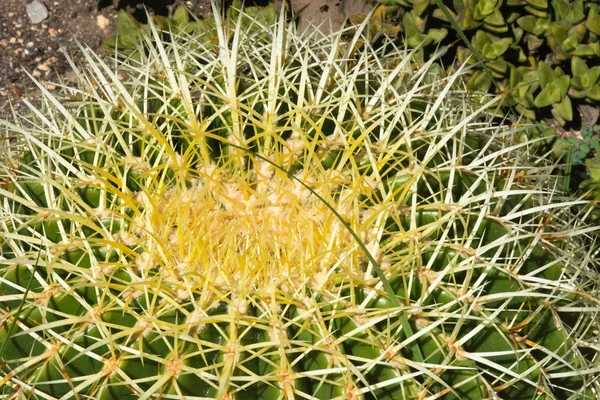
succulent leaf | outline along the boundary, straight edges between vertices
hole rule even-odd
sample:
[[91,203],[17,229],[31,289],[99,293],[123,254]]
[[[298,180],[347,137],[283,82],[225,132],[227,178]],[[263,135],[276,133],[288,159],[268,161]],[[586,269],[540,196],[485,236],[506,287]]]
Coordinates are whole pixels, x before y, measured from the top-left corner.
[[444,28],[438,29],[432,28],[427,31],[427,36],[428,36],[433,39],[433,43],[438,43],[442,41],[447,35],[448,34],[448,30]]
[[492,14],[488,16],[484,19],[484,23],[488,26],[491,26],[495,28],[495,31],[499,33],[508,31],[508,26],[500,10],[495,10]]
[[540,10],[535,7],[529,6],[530,5],[525,5],[524,10],[528,13],[539,18],[546,18],[550,15],[549,14],[546,10]]
[[430,0],[413,0],[413,8],[417,14],[419,16],[423,16],[423,15],[427,10],[430,4]]
[[528,5],[536,8],[540,10],[546,10],[548,7],[548,1],[546,0],[525,0],[525,1]]
[[595,43],[578,44],[575,49],[571,51],[572,55],[576,56],[592,58],[600,55],[600,42],[593,42]]
[[[565,96],[559,103],[553,104],[553,109],[560,117],[566,121],[571,121],[573,118],[573,110],[571,102],[569,97]],[[590,151],[585,151],[585,149],[580,149],[586,154]]]
[[473,11],[473,17],[478,20],[481,20],[492,15],[496,9],[497,0],[483,0],[479,1],[470,2],[474,4]]
[[575,77],[579,77],[582,76],[590,70],[587,66],[586,62],[582,59],[576,56],[571,59],[571,68],[572,72]]
[[566,0],[552,0],[552,5],[556,13],[559,17],[559,20],[565,21],[571,24],[575,24],[579,23],[585,19],[585,15],[583,11],[583,0],[576,0],[572,1]]
[[540,63],[538,67],[538,72],[539,82],[542,88],[544,88],[553,82],[557,78],[556,74],[552,69],[552,68],[545,63]]
[[585,25],[588,30],[597,35],[600,35],[600,16],[596,10],[592,8],[590,11],[587,19]]
[[594,158],[592,158],[586,159],[585,164],[588,172],[591,178],[592,179],[600,182],[600,159],[597,157]]
[[535,106],[540,108],[542,107],[546,107],[553,104],[561,102],[561,89],[552,84],[548,84],[536,97],[534,101]]
[[533,35],[540,36],[544,35],[550,27],[550,19],[546,18],[540,18],[530,15],[520,17],[517,21],[517,24],[522,28]]
[[585,91],[586,96],[591,99],[596,101],[600,101],[600,83],[596,83],[589,89]]

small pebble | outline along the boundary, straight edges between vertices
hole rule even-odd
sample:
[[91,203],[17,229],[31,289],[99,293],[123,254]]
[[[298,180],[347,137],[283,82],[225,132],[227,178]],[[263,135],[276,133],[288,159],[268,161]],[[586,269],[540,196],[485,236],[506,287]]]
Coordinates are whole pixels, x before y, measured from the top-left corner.
[[37,24],[48,18],[48,11],[44,3],[40,0],[35,0],[26,5],[26,10],[28,17],[33,24]]
[[32,48],[34,45],[34,43],[35,42],[31,41],[27,43],[26,46],[28,48]]
[[36,68],[42,71],[48,71],[51,69],[45,64],[41,64],[36,67]]
[[75,72],[73,71],[67,71],[65,75],[65,76],[67,80],[68,81],[73,83],[77,81],[77,76]]
[[102,15],[98,15],[97,18],[97,24],[100,28],[104,30],[109,24],[110,22],[106,17]]

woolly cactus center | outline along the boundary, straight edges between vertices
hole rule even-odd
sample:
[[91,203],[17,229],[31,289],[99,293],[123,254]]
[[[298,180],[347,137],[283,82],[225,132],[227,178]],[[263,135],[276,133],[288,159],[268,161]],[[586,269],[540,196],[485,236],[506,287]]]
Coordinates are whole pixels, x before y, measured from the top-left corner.
[[172,188],[149,200],[150,207],[141,216],[140,224],[145,226],[154,234],[148,235],[147,252],[142,259],[163,260],[158,263],[172,269],[180,284],[180,296],[186,298],[192,289],[210,287],[215,294],[239,293],[244,295],[273,294],[281,290],[292,291],[305,287],[322,290],[336,284],[337,279],[330,279],[332,274],[356,274],[363,263],[363,254],[356,242],[340,220],[315,193],[334,206],[346,222],[357,230],[360,218],[357,196],[359,190],[343,186],[348,181],[343,175],[334,171],[302,172],[298,178],[308,183],[314,193],[299,182],[276,170],[265,162],[257,162],[253,170],[243,175],[235,174],[225,169],[211,167],[189,186]]

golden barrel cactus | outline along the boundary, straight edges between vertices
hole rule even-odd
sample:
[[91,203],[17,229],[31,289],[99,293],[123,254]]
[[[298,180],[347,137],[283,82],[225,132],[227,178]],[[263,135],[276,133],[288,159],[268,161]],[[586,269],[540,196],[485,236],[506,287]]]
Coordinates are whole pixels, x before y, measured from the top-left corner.
[[2,124],[17,143],[3,142],[0,204],[0,392],[5,399],[493,399],[598,399],[598,321],[596,228],[586,223],[590,210],[586,203],[562,194],[548,162],[528,155],[525,144],[513,144],[520,127],[497,123],[489,111],[500,99],[463,90],[462,70],[444,77],[433,60],[421,65],[388,36],[368,37],[367,21],[323,39],[300,31],[269,9],[238,14],[226,24],[216,11],[214,23],[171,30],[168,40],[160,40],[156,27],[140,33],[137,55],[100,57],[86,50],[81,64],[72,63],[79,83],[56,96],[42,89],[41,106],[27,116]]

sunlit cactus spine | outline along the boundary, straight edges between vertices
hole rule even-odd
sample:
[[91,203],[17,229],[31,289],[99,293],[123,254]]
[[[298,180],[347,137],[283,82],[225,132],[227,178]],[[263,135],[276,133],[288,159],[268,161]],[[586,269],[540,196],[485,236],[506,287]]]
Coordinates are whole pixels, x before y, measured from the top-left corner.
[[527,154],[527,143],[514,145],[520,127],[495,124],[486,112],[499,100],[463,90],[459,72],[443,77],[433,59],[424,64],[412,62],[411,53],[384,36],[374,43],[363,35],[368,21],[326,38],[299,31],[284,18],[225,27],[215,8],[216,43],[175,27],[168,42],[159,41],[155,27],[140,36],[146,48],[135,57],[102,58],[84,50],[83,66],[73,64],[79,84],[57,97],[42,89],[41,109],[2,126],[18,143],[4,141],[2,185],[0,189],[0,397],[8,399],[474,399],[598,399],[598,350],[597,249],[586,203],[561,193],[550,164]]

